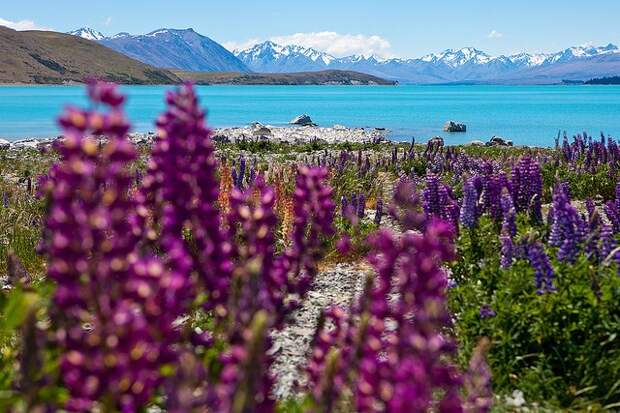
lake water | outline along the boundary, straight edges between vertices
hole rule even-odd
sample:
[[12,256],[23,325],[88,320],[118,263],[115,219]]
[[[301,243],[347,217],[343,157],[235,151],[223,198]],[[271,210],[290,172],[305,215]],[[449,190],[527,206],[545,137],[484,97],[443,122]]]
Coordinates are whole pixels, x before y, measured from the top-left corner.
[[[404,85],[395,87],[333,86],[206,86],[198,87],[202,105],[208,109],[209,124],[214,127],[246,125],[254,121],[274,125],[284,125],[295,116],[306,112],[321,126],[340,124],[352,127],[377,127],[388,128],[391,139],[408,140],[413,136],[420,142],[437,135],[443,136],[447,143],[464,143],[476,139],[487,140],[495,134],[520,144],[551,147],[559,129],[572,135],[584,131],[596,136],[603,132],[620,138],[620,86],[412,86]],[[11,139],[54,136],[59,133],[54,120],[66,104],[86,105],[83,86],[0,86],[0,137]],[[127,110],[135,131],[153,131],[153,120],[163,109],[164,92],[170,87],[160,86],[127,86],[122,88],[129,97]],[[467,123],[468,131],[463,134],[445,134],[441,128],[448,119]]]

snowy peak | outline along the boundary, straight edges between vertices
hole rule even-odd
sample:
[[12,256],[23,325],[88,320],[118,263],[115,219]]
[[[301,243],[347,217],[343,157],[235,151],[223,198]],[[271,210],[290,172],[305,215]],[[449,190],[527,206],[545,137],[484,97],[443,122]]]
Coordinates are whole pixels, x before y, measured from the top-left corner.
[[244,50],[238,50],[234,51],[235,55],[243,60],[263,60],[268,59],[276,61],[280,59],[284,59],[292,57],[303,57],[308,59],[313,62],[321,62],[328,66],[335,58],[327,53],[321,52],[315,49],[296,45],[291,45],[285,46],[279,45],[271,41],[267,41]]
[[191,34],[202,37],[205,37],[200,35],[191,28],[183,29],[177,29],[163,28],[151,32],[143,36],[146,37],[155,37],[168,35],[183,36],[181,35]]
[[97,41],[105,39],[106,37],[100,32],[90,28],[80,28],[80,29],[72,31],[67,33],[68,34],[80,37],[88,40]]
[[498,59],[502,58],[509,62],[518,66],[525,67],[531,67],[538,66],[542,64],[549,58],[549,54],[536,54],[520,53],[509,56],[500,56]]
[[430,63],[442,63],[450,67],[455,68],[470,64],[484,64],[489,62],[493,58],[484,52],[472,47],[468,47],[457,50],[449,49],[437,54],[430,54],[422,57],[420,60]]
[[613,53],[618,53],[620,49],[615,45],[610,43],[606,46],[601,46],[597,47],[590,45],[579,46],[568,48],[563,51],[551,55],[544,63],[549,64],[569,61],[575,59],[586,58]]
[[127,33],[120,33],[114,36],[104,38],[98,41],[103,45],[140,61],[156,67],[171,68],[193,71],[248,72],[249,70],[240,60],[218,43],[209,38],[198,33],[192,28],[183,29],[161,28],[148,33],[140,35],[131,35]]
[[132,36],[130,33],[126,32],[121,32],[116,34],[109,38],[112,39],[117,39],[130,37]]

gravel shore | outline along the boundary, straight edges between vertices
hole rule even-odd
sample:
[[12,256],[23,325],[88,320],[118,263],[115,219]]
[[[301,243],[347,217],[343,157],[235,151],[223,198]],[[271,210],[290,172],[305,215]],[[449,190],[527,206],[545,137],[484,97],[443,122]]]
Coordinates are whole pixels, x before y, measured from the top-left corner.
[[[268,141],[278,143],[303,144],[318,140],[329,144],[345,142],[358,143],[389,141],[386,137],[388,132],[384,129],[366,128],[349,128],[338,125],[331,127],[306,126],[302,127],[276,127],[255,123],[246,127],[220,128],[214,129],[213,134],[214,140],[223,143],[231,143],[246,140]],[[0,149],[35,149],[51,145],[56,138],[38,138],[34,137],[16,140],[9,140],[0,138]],[[156,136],[152,131],[147,133],[130,133],[130,139],[137,144],[149,144],[153,142]]]
[[363,263],[340,263],[321,271],[315,280],[313,287],[309,293],[301,308],[293,313],[290,320],[283,330],[274,332],[272,336],[274,342],[272,350],[276,358],[272,370],[276,380],[274,395],[280,400],[295,396],[295,383],[303,383],[303,369],[317,325],[318,319],[322,309],[334,304],[341,305],[347,307],[355,297],[361,293],[367,275],[372,271],[370,267]]

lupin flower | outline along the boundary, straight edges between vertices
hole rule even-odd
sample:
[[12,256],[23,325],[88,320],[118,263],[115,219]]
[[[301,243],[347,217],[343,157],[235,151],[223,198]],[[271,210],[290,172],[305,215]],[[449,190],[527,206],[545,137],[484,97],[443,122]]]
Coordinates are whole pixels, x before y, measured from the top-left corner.
[[459,207],[452,195],[450,188],[440,181],[438,176],[429,173],[426,178],[426,187],[423,192],[423,208],[428,217],[434,216],[452,224],[454,228],[454,231],[458,231]]
[[237,178],[236,187],[240,189],[243,189],[246,170],[246,161],[245,157],[241,156],[240,155],[239,162],[239,169],[237,174]]
[[[453,257],[451,242],[452,232],[449,224],[438,221],[431,221],[422,235],[406,232],[399,241],[388,231],[380,231],[371,241],[371,245],[378,251],[368,258],[378,273],[375,286],[368,298],[369,316],[367,338],[361,349],[360,370],[356,387],[356,404],[359,411],[374,410],[399,412],[426,411],[434,404],[434,389],[441,388],[445,390],[444,398],[439,401],[439,411],[452,411],[450,406],[461,405],[457,395],[460,382],[454,368],[442,361],[444,354],[450,354],[454,349],[453,344],[440,333],[441,327],[450,321],[444,302],[447,279],[439,264]],[[397,280],[398,289],[403,292],[394,303],[390,303],[389,294],[393,280]],[[394,331],[386,329],[386,318],[394,319],[397,325]]]
[[512,181],[513,201],[517,212],[529,212],[534,220],[538,221],[542,221],[541,203],[542,205],[542,177],[538,163],[529,155],[521,158],[518,164],[513,168],[512,175]]
[[460,212],[460,223],[467,228],[471,229],[475,227],[477,222],[478,214],[477,207],[478,209],[478,195],[473,178],[467,180],[463,189],[463,203]]
[[500,235],[501,251],[501,255],[500,264],[503,269],[508,268],[512,265],[514,254],[514,246],[513,241],[510,235]]
[[585,221],[579,214],[575,207],[571,205],[568,186],[565,182],[556,186],[553,196],[553,220],[549,239],[551,244],[559,248],[557,256],[560,261],[573,262],[585,237],[586,225]]
[[277,221],[273,209],[275,198],[273,189],[266,185],[260,176],[253,186],[244,192],[235,189],[231,194],[231,213],[228,221],[233,234],[241,238],[242,242],[234,247],[233,254],[236,263],[228,314],[229,341],[233,346],[220,357],[224,366],[219,382],[215,387],[216,411],[272,411],[275,402],[271,393],[271,377],[269,372],[273,359],[267,354],[272,342],[267,331],[272,328],[281,328],[285,316],[297,307],[308,291],[318,271],[318,262],[324,255],[322,236],[333,234],[332,222],[335,204],[331,201],[332,189],[324,183],[327,173],[324,169],[302,167],[298,173],[294,200],[295,220],[292,233],[292,244],[281,254],[276,256],[273,232]]
[[374,220],[375,225],[379,226],[381,223],[382,218],[383,214],[383,200],[379,198],[376,203],[375,213]]
[[[183,307],[196,297],[196,283],[204,284],[209,295],[208,307],[217,306],[220,314],[224,314],[232,269],[230,257],[232,246],[221,227],[222,219],[216,205],[219,195],[219,185],[216,174],[217,163],[210,131],[205,125],[204,112],[200,108],[193,88],[188,84],[167,95],[168,110],[158,120],[158,137],[153,148],[141,189],[137,196],[139,206],[132,227],[134,233],[148,244],[153,244],[165,253],[165,260],[173,271],[176,284],[183,286],[178,291],[177,304]],[[192,244],[184,235],[186,229],[192,232]],[[192,272],[199,274],[199,279],[192,278]]]
[[602,260],[606,259],[616,247],[616,242],[613,236],[613,231],[611,226],[606,224],[601,225],[600,240],[600,253],[599,255]]
[[479,311],[480,317],[481,319],[491,318],[496,316],[496,312],[488,305],[484,305],[482,306],[481,306]]
[[365,214],[365,204],[366,200],[364,195],[362,194],[360,194],[358,202],[357,215],[360,220],[364,218]]
[[503,219],[502,222],[502,233],[503,233],[511,237],[515,236],[517,232],[516,221],[516,215],[513,203],[511,196],[506,192],[501,199],[501,207]]
[[614,233],[620,233],[620,181],[616,186],[616,197],[614,201],[609,201],[605,204],[604,209],[606,215],[612,226]]
[[350,253],[351,249],[351,240],[349,236],[347,235],[343,235],[336,243],[336,248],[339,253],[344,256],[348,255]]
[[553,284],[553,281],[555,277],[549,258],[544,251],[543,246],[540,242],[534,242],[526,246],[526,255],[535,271],[535,282],[538,295],[546,293],[553,292],[556,290]]
[[490,345],[490,341],[486,338],[482,338],[474,350],[469,366],[465,381],[465,386],[467,397],[465,404],[465,412],[470,413],[485,413],[489,411],[493,405],[493,396],[491,371],[486,361],[486,354]]
[[[160,311],[166,304],[160,287],[173,284],[159,260],[152,257],[141,257],[135,249],[131,232],[127,231],[127,213],[135,206],[128,196],[131,183],[128,165],[137,155],[126,135],[129,127],[122,113],[122,99],[109,84],[94,82],[89,85],[89,94],[96,104],[108,105],[110,111],[103,113],[68,109],[60,119],[65,135],[64,143],[59,147],[60,161],[51,169],[46,188],[49,204],[44,233],[43,250],[48,256],[48,277],[58,285],[53,297],[56,312],[62,313],[57,333],[62,353],[60,364],[61,375],[70,395],[66,408],[72,411],[90,411],[98,400],[106,399],[109,406],[127,412],[136,411],[148,402],[152,393],[161,381],[160,367],[174,358],[170,338],[175,336],[172,326],[173,319]],[[103,134],[109,139],[105,145],[98,145],[94,139],[86,137],[88,133]]]
[[428,218],[420,207],[420,197],[413,182],[408,178],[404,177],[399,180],[394,190],[394,202],[390,209],[390,215],[399,222],[404,231],[411,230],[423,230],[428,220]]
[[308,377],[308,386],[321,412],[333,412],[344,388],[346,381],[345,357],[349,356],[346,341],[350,332],[349,317],[344,309],[337,306],[331,306],[324,310],[321,314],[314,337],[311,344],[311,353],[305,369]]
[[270,392],[273,383],[273,379],[267,369],[272,362],[272,357],[267,353],[272,344],[268,334],[269,322],[269,316],[266,310],[261,310],[253,316],[249,327],[242,327],[241,339],[233,341],[231,348],[221,356],[221,360],[223,367],[220,376],[220,382],[212,389],[209,406],[216,413],[242,412],[273,412],[275,408],[275,401]]
[[[448,280],[442,268],[443,263],[454,258],[452,225],[436,219],[412,218],[419,215],[419,200],[411,183],[403,179],[396,188],[393,214],[404,228],[417,228],[421,233],[407,231],[399,236],[384,228],[369,238],[372,250],[368,260],[376,271],[376,277],[368,279],[365,291],[349,310],[349,316],[339,313],[323,317],[331,321],[332,329],[320,328],[315,338],[310,362],[308,366],[309,384],[317,409],[327,412],[337,411],[333,400],[344,392],[346,385],[352,393],[356,411],[423,412],[432,409],[442,412],[463,412],[463,404],[459,396],[461,377],[447,359],[456,349],[451,340],[441,332],[451,321],[444,301]],[[394,285],[399,294],[392,296]],[[396,206],[403,208],[410,213],[399,211]]]
[[489,212],[491,216],[495,221],[499,221],[502,216],[502,212],[500,202],[503,188],[507,185],[507,178],[503,173],[499,174],[493,174],[493,165],[487,163],[485,166],[486,172],[484,176],[481,180],[482,186],[482,203],[485,210]]
[[351,195],[350,205],[352,209],[354,214],[357,214],[358,208],[358,197],[356,193],[355,193]]

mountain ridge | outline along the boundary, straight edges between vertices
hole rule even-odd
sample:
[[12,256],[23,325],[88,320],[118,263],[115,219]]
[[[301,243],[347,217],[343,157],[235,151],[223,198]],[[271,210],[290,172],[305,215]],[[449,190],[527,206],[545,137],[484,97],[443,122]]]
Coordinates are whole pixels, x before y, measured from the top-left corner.
[[190,29],[158,29],[143,35],[133,35],[123,32],[108,37],[90,28],[83,28],[70,33],[93,40],[138,60],[159,67],[188,71],[260,73],[291,73],[336,70],[358,72],[402,83],[433,84],[466,83],[549,84],[561,83],[565,80],[583,81],[596,77],[620,74],[620,48],[610,43],[604,46],[587,45],[570,47],[554,53],[522,53],[494,56],[474,47],[466,47],[459,49],[449,49],[415,58],[380,58],[376,56],[356,55],[337,57],[313,48],[296,45],[280,45],[269,40],[242,50],[229,51],[215,41]]
[[141,63],[93,41],[66,34],[47,31],[17,31],[0,25],[0,53],[3,57],[0,61],[0,83],[49,84],[81,83],[90,76],[125,84],[169,84],[181,82],[179,78],[171,72]]
[[[447,49],[442,52],[429,54],[418,58],[405,59],[401,58],[382,59],[372,56],[353,55],[338,58],[311,48],[304,48],[300,46],[283,46],[267,41],[243,50],[237,50],[233,53],[251,69],[259,72],[267,69],[274,72],[284,73],[311,68],[315,70],[335,69],[360,71],[389,79],[417,83],[438,83],[472,81],[493,81],[519,74],[523,76],[522,81],[527,82],[527,70],[540,67],[549,67],[593,59],[599,56],[610,55],[620,56],[620,50],[613,44],[598,47],[590,46],[576,46],[554,53],[519,53],[511,55],[492,56],[473,47],[467,47],[459,49]],[[578,72],[572,72],[580,77],[587,78],[586,73],[582,77]],[[547,79],[552,82],[557,82],[561,79]]]
[[156,67],[196,71],[231,71],[246,72],[250,71],[237,57],[218,43],[206,36],[201,35],[191,28],[183,29],[162,28],[143,35],[132,35],[126,32],[122,32],[111,36],[106,36],[95,30],[85,27],[68,33],[77,36],[92,40],[137,60]]

